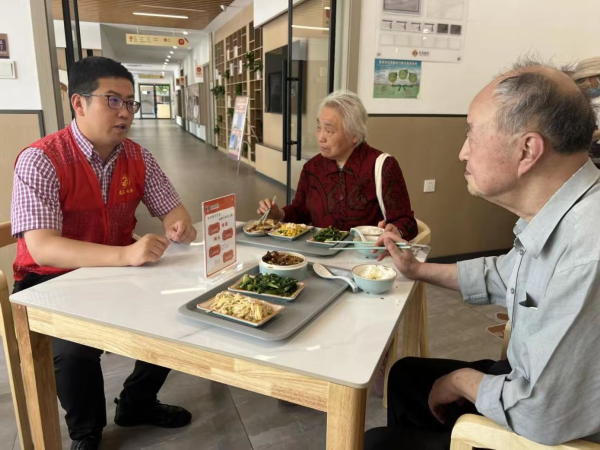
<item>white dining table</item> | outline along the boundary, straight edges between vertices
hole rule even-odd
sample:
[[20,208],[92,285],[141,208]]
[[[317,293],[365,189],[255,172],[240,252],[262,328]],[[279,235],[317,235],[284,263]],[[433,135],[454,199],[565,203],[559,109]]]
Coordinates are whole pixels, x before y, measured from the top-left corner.
[[[264,341],[215,326],[191,320],[178,314],[178,308],[215,286],[215,281],[203,278],[204,246],[200,230],[197,241],[190,245],[171,244],[159,262],[138,267],[81,268],[9,297],[13,304],[33,438],[37,449],[61,449],[51,342],[52,337],[64,339],[316,409],[327,413],[327,449],[362,449],[367,390],[388,349],[387,371],[399,356],[426,355],[426,323],[423,319],[424,287],[398,274],[391,290],[382,295],[371,295],[360,291],[354,295],[349,288],[310,322],[289,338],[281,341]],[[232,279],[256,264],[265,251],[261,248],[237,245],[237,269],[223,272],[218,280]],[[345,251],[329,258],[306,258],[312,262],[348,269],[368,261],[358,252]],[[382,263],[394,267],[389,258]]]

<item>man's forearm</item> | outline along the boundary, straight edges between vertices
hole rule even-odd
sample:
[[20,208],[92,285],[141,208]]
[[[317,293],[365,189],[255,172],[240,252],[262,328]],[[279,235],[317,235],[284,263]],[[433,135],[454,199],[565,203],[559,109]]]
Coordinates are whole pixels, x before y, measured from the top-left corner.
[[163,229],[167,232],[173,224],[181,220],[186,220],[191,223],[191,218],[187,210],[181,202],[178,206],[173,209],[167,214],[163,216],[160,216],[163,225]]
[[424,263],[419,266],[416,278],[420,281],[455,290],[460,290],[458,281],[457,266],[456,264],[442,264]]
[[115,266],[123,266],[127,265],[124,254],[124,247],[112,246],[90,243],[62,237],[55,230],[33,230],[25,233],[25,239],[29,250],[37,265],[68,269],[74,269],[82,267]]
[[451,374],[452,385],[456,391],[456,394],[468,400],[474,404],[476,403],[479,386],[485,374],[473,369],[460,369]]

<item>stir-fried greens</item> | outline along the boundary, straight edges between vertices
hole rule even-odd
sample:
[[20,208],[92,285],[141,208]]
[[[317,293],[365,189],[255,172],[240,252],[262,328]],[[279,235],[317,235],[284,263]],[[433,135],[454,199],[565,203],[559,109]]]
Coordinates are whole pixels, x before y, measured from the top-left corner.
[[326,227],[328,228],[323,228],[317,232],[313,234],[313,240],[318,242],[335,241],[343,240],[343,239],[347,234],[347,232],[340,231],[332,226]]
[[260,273],[253,277],[247,274],[243,277],[242,282],[238,288],[262,294],[267,294],[283,296],[291,296],[298,288],[296,279],[292,278],[287,278],[274,274],[264,274]]

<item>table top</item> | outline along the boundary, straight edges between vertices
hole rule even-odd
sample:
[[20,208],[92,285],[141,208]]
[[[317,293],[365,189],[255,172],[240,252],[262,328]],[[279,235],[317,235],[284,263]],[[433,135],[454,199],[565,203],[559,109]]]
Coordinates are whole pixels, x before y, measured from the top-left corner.
[[[286,340],[275,342],[267,342],[187,319],[177,313],[179,307],[215,285],[203,278],[203,247],[201,225],[197,224],[198,240],[190,245],[172,244],[158,262],[140,267],[82,268],[42,284],[10,296],[12,302],[103,324],[228,356],[247,360],[355,388],[363,388],[368,386],[394,330],[414,283],[399,275],[390,291],[382,295],[372,295],[361,292],[353,295],[349,289],[301,330]],[[349,269],[369,261],[357,252],[345,251],[332,258],[307,258],[311,261]],[[265,250],[238,244],[238,263],[243,263],[244,270],[258,263]],[[240,272],[233,270],[223,278],[235,279]],[[381,263],[393,267],[392,260],[388,258]]]

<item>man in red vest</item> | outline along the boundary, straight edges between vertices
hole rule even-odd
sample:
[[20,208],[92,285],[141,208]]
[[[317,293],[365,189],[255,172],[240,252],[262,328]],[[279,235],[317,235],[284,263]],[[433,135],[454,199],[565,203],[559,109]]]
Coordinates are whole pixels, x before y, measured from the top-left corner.
[[[88,57],[76,63],[69,74],[69,92],[76,117],[69,126],[34,143],[20,154],[16,161],[11,213],[13,235],[18,239],[17,254],[14,264],[15,293],[80,267],[103,266],[138,266],[159,260],[171,241],[189,243],[196,239],[196,233],[189,214],[171,183],[148,150],[126,138],[140,103],[134,100],[134,80],[132,74],[118,62],[102,57]],[[65,412],[73,449],[99,449],[102,431],[106,424],[106,406],[100,358],[102,351],[56,338],[52,340],[58,397]],[[168,369],[136,360],[135,369],[126,381],[117,404],[115,423],[122,426],[148,424],[171,428],[187,425],[191,420],[191,413],[180,407],[158,403],[157,394],[169,373]],[[141,200],[152,215],[160,218],[166,237],[149,233],[134,243],[133,232],[136,224],[135,211]]]

